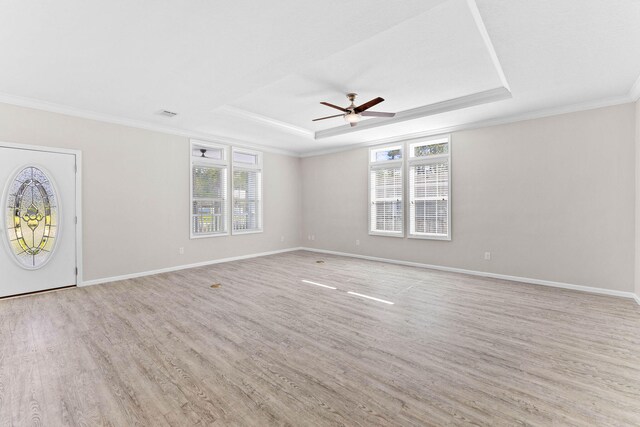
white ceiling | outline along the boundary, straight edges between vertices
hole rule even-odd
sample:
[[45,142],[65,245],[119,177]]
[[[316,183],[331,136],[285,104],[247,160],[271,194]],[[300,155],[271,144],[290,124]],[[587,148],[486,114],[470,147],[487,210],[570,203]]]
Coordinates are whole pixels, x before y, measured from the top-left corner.
[[[69,0],[36,3],[13,0],[0,0],[0,100],[150,127],[169,128],[182,133],[238,140],[303,154],[418,133],[437,132],[442,129],[573,106],[630,101],[630,91],[640,72],[640,2],[633,0],[476,0],[446,0],[368,0],[305,2],[290,0],[266,3],[244,0],[229,2],[147,0],[96,2]],[[399,112],[423,107],[500,88],[512,97],[502,100],[478,98],[481,105],[466,107],[465,102],[451,104],[455,110],[389,124],[379,119],[375,127],[349,129],[340,135],[314,140],[315,132],[345,125],[340,118],[311,123],[313,118],[331,115],[338,112],[318,103],[324,101],[347,106],[345,92],[358,91],[360,103],[380,95],[387,100],[374,110]],[[172,119],[157,114],[162,108],[180,113]]]

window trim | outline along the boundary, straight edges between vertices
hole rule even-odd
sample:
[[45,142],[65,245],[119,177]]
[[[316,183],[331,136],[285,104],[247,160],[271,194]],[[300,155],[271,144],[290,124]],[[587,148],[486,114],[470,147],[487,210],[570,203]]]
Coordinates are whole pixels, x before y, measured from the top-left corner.
[[[405,144],[401,142],[393,144],[371,147],[368,151],[368,157],[369,161],[367,170],[368,176],[367,182],[368,186],[367,225],[369,235],[376,236],[403,238],[405,237],[406,214],[405,201],[405,163],[404,159],[405,153]],[[402,223],[401,232],[372,230],[372,221],[371,208],[373,203],[372,192],[371,171],[377,169],[382,169],[400,166],[400,174],[402,201],[401,205],[402,209]],[[401,151],[401,158],[396,160],[392,160],[376,161],[372,159],[372,152],[399,147]]]
[[[264,182],[263,153],[259,151],[237,147],[231,147],[230,154],[230,164],[231,162],[230,178],[228,183],[229,187],[230,200],[229,207],[229,232],[233,235],[258,234],[264,232]],[[260,186],[259,203],[258,207],[259,213],[258,222],[260,227],[256,229],[244,230],[234,230],[233,223],[233,207],[235,201],[233,183],[233,177],[236,169],[240,170],[255,171],[260,172]],[[251,164],[233,161],[233,156],[235,152],[239,152],[256,156],[257,160],[256,164]]]
[[[407,238],[414,239],[431,240],[452,241],[452,184],[452,140],[451,135],[440,135],[433,137],[407,142],[407,148],[410,154],[406,156],[407,170],[407,183],[406,187],[407,197],[406,201],[407,207],[406,214],[408,220],[406,224],[407,230]],[[411,233],[411,200],[410,175],[411,166],[438,163],[445,159],[448,161],[448,185],[447,208],[447,235],[420,233]],[[430,156],[417,157],[413,155],[413,147],[421,145],[430,145],[426,143],[430,142],[434,144],[446,141],[448,145],[448,150],[447,154],[441,154]]]
[[[189,159],[189,172],[190,176],[189,183],[190,183],[189,194],[190,201],[189,208],[189,227],[190,239],[198,239],[216,237],[229,236],[230,232],[229,197],[229,146],[196,140],[191,140],[190,144]],[[226,195],[227,206],[225,210],[225,232],[199,233],[194,233],[194,215],[192,210],[194,201],[193,192],[193,167],[198,165],[203,166],[216,166],[224,168],[227,181],[227,184],[225,189]],[[200,159],[192,155],[195,148],[206,148],[221,149],[223,154],[223,160],[213,159]]]

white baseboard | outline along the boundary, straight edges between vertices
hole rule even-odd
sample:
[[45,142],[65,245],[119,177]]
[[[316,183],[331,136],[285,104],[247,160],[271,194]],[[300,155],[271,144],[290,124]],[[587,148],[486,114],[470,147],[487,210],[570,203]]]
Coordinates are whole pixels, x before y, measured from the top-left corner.
[[84,281],[77,286],[88,286],[114,282],[136,278],[152,275],[176,271],[204,266],[210,265],[265,256],[288,252],[299,250],[303,249],[300,247],[294,247],[285,249],[244,255],[190,264],[171,267],[155,270],[135,273],[111,277]]
[[320,249],[303,247],[301,250],[356,258],[409,266],[471,275],[499,279],[525,283],[560,288],[586,292],[635,299],[640,305],[640,299],[636,294],[629,292],[577,285],[559,282],[515,276],[450,267],[398,260],[335,251]]
[[265,256],[301,250],[363,259],[422,268],[500,279],[518,282],[540,285],[600,294],[629,298],[634,299],[640,306],[640,296],[630,292],[612,290],[601,288],[583,286],[551,281],[485,272],[442,266],[383,258],[357,254],[304,247],[294,247],[285,249],[251,254],[171,267],[155,270],[135,273],[111,277],[84,281],[77,286],[88,286],[120,281],[152,275],[176,271],[210,265]]

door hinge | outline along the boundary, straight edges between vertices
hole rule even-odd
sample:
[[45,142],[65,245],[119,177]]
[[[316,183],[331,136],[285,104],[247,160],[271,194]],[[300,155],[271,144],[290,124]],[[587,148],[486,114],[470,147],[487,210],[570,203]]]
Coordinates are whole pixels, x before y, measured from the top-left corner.
[[78,269],[76,266],[75,270],[75,274],[77,277],[78,273]]
[[78,171],[78,169],[77,164],[74,164],[74,172],[77,173]]
[[77,226],[78,222],[78,218],[79,217],[75,216],[75,223]]

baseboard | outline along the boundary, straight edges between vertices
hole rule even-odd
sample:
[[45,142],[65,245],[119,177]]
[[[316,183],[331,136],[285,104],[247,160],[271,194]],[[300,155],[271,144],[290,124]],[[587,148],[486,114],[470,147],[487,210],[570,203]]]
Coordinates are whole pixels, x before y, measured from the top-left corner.
[[356,258],[402,265],[471,275],[512,281],[593,293],[634,299],[640,306],[640,296],[631,292],[619,291],[551,281],[485,272],[428,264],[377,257],[320,249],[304,247],[294,247],[285,249],[244,255],[166,268],[105,278],[84,281],[77,286],[88,286],[120,281],[158,274],[228,262],[253,258],[301,250]]
[[505,280],[524,283],[553,287],[605,295],[636,299],[634,300],[640,304],[640,298],[635,294],[631,292],[612,290],[601,288],[584,286],[538,279],[515,276],[450,267],[420,263],[376,257],[364,255],[312,248],[303,247],[301,250],[356,258],[409,266],[471,275]]
[[136,278],[164,273],[199,267],[216,264],[247,259],[260,257],[293,251],[302,250],[302,247],[294,247],[285,249],[237,256],[190,264],[171,267],[155,270],[135,273],[117,276],[84,281],[77,286],[88,286],[114,282]]

